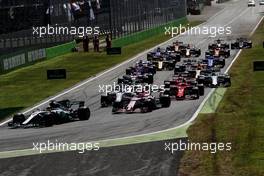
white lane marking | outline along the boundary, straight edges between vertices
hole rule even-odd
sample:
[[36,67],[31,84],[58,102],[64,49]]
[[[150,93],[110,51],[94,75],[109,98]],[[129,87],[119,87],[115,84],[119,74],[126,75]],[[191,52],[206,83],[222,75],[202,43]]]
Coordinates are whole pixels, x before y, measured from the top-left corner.
[[263,20],[264,18],[264,16],[262,16],[262,17],[258,23],[250,34],[250,37],[253,35]]
[[243,15],[245,14],[243,13],[247,13],[245,12],[249,11],[248,7],[247,9],[246,9],[243,11],[237,16],[230,21],[225,25],[223,26],[225,27],[229,25],[235,21]]
[[241,53],[242,51],[242,49],[240,49],[237,54],[236,56],[232,61],[224,73],[227,74],[225,73],[229,73],[228,72],[238,57]]
[[208,21],[208,22],[212,21],[219,15],[228,8],[227,6],[221,10],[210,18]]

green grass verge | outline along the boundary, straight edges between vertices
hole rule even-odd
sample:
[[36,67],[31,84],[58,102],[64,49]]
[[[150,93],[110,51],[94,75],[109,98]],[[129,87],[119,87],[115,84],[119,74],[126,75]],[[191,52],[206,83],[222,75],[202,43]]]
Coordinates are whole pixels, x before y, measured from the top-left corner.
[[206,114],[211,113],[215,113],[215,112],[217,109],[226,91],[226,88],[217,88],[209,98],[206,102],[201,111],[200,112],[200,113],[204,113]]
[[66,54],[72,51],[70,50],[75,47],[76,47],[76,42],[74,41],[72,42],[71,42],[57,46],[51,47],[46,49],[46,54],[48,59],[59,56]]
[[[27,108],[37,103],[42,100],[76,84],[81,81],[95,75],[100,72],[116,65],[130,58],[143,51],[167,40],[171,37],[165,36],[163,32],[161,33],[145,40],[125,46],[122,50],[122,55],[111,56],[107,56],[106,53],[71,53],[41,62],[35,64],[27,67],[24,67],[6,74],[0,75],[0,120],[15,112],[19,109]],[[46,80],[46,69],[63,68],[67,69],[67,80]],[[202,22],[193,22],[189,25],[195,26]]]
[[181,162],[180,175],[193,175],[197,176],[212,175],[223,175],[227,176],[231,175],[238,176],[264,176],[264,93],[264,72],[253,72],[253,60],[264,60],[264,51],[262,43],[264,40],[264,23],[263,21],[252,38],[254,45],[253,49],[243,51],[239,58],[233,66],[230,72],[232,79],[232,87],[227,89],[224,97],[215,113],[207,114],[201,114],[193,125],[187,131],[189,139],[194,142],[232,142],[232,151],[219,152],[216,154],[211,154],[207,152],[190,151],[186,152]]

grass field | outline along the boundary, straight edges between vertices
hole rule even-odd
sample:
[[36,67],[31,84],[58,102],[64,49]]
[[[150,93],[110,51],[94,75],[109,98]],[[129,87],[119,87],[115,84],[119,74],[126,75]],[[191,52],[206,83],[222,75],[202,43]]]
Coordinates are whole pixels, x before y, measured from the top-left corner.
[[[52,59],[37,63],[33,65],[19,69],[3,75],[0,75],[0,120],[10,115],[15,112],[33,105],[46,98],[74,85],[83,80],[88,78],[121,62],[126,60],[143,51],[167,40],[171,37],[169,36],[165,36],[163,32],[158,35],[150,38],[127,46],[122,49],[122,55],[112,56],[107,56],[106,53],[72,53],[57,57]],[[46,75],[46,69],[63,68],[67,69],[67,80],[47,80]],[[196,22],[191,22],[191,27],[202,23],[198,21]]]
[[216,112],[212,114],[204,114],[200,115],[193,125],[189,128],[187,132],[190,140],[194,142],[232,142],[232,151],[219,152],[216,154],[211,154],[207,152],[190,151],[186,152],[181,162],[180,175],[188,175],[203,176],[207,175],[240,176],[264,176],[264,89],[264,72],[253,72],[253,60],[264,60],[264,49],[262,43],[264,40],[264,23],[263,21],[252,38],[254,45],[253,49],[243,51],[238,59],[231,69],[230,73],[232,77],[232,87],[228,89]]

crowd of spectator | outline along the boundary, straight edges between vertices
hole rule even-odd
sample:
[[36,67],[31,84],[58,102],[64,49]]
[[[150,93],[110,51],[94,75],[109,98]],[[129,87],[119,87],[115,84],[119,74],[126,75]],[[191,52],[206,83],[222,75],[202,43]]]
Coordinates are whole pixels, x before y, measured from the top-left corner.
[[49,24],[69,23],[70,24],[73,22],[78,24],[80,17],[86,19],[86,24],[91,25],[93,21],[96,17],[97,10],[101,9],[101,4],[100,0],[69,0],[51,1],[47,0],[41,1],[35,1],[38,2],[43,2],[41,3],[36,3],[26,4],[26,0],[24,5],[21,6],[21,2],[23,4],[23,0],[18,2],[20,4],[7,4],[1,3],[0,10],[0,27],[1,25],[0,34],[18,31],[22,30],[29,29],[33,26],[45,26]]

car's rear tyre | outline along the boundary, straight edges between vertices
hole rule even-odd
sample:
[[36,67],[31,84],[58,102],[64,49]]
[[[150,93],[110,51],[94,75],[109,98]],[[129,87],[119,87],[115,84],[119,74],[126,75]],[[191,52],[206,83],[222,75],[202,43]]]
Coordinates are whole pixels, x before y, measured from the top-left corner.
[[121,84],[124,83],[124,79],[120,78],[118,78],[117,84]]
[[204,85],[203,84],[199,84],[198,87],[199,91],[199,95],[202,96],[204,95]]
[[171,99],[169,95],[162,95],[160,98],[160,102],[162,107],[165,108],[166,108],[170,107],[171,103]]
[[150,112],[149,109],[149,107],[148,106],[145,106],[141,107],[141,113],[146,113]]
[[15,114],[13,117],[13,124],[22,124],[26,119],[24,115],[25,114]]
[[132,71],[131,68],[127,68],[129,69],[126,69],[126,75],[131,75]]
[[101,98],[101,107],[108,107],[110,104],[109,97],[106,95],[102,95]]
[[146,83],[150,84],[153,84],[154,80],[153,75],[148,75],[148,82]]
[[90,116],[90,109],[87,107],[81,107],[79,108],[77,114],[78,112],[78,116],[79,120],[89,120]]
[[195,98],[193,99],[199,99],[199,95],[200,97],[199,93],[199,89],[200,88],[197,87],[193,88],[193,90],[195,94]]

